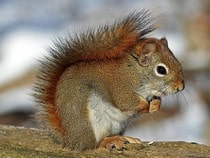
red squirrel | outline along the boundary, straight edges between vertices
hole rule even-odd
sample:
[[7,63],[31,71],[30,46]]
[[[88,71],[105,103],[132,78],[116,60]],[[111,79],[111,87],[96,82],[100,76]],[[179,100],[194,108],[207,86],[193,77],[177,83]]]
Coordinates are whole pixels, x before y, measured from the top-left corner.
[[152,37],[148,37],[148,34],[156,29],[152,12],[145,10],[141,10],[129,14],[123,18],[117,20],[114,24],[101,26],[95,29],[90,29],[85,32],[78,34],[73,38],[69,37],[65,39],[58,40],[50,50],[50,55],[41,61],[41,65],[34,86],[34,96],[40,108],[37,116],[50,132],[63,144],[73,150],[80,150],[93,149],[99,147],[113,148],[114,147],[118,148],[122,147],[124,143],[140,143],[140,139],[128,137],[122,135],[127,125],[135,116],[143,113],[159,111],[162,96],[176,93],[184,89],[184,85],[183,72],[180,64],[168,47],[168,43],[165,38],[157,39]]

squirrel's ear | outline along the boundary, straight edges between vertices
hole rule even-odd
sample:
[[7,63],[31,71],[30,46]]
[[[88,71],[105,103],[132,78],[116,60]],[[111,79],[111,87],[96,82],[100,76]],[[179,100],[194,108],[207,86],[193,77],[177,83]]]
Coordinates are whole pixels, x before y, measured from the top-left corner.
[[157,50],[157,46],[155,42],[153,43],[146,43],[143,47],[139,60],[140,65],[144,66],[148,66],[151,60],[152,53],[153,53]]
[[160,41],[166,46],[168,46],[168,42],[166,38],[161,38]]

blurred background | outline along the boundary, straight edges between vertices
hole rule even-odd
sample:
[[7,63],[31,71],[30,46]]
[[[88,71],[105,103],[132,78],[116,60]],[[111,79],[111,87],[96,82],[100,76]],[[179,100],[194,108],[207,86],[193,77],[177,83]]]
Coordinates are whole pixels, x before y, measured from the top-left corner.
[[186,84],[186,89],[180,94],[170,97],[164,97],[161,109],[158,113],[142,115],[140,121],[132,123],[125,134],[137,137],[144,141],[175,141],[177,140],[182,141],[195,142],[210,145],[210,44],[210,0],[204,0],[200,1],[194,0],[148,0],[134,0],[130,1],[126,0],[58,0],[35,0],[0,0],[0,124],[30,127],[37,127],[37,125],[31,116],[36,110],[36,105],[30,96],[32,84],[34,80],[37,68],[37,59],[41,59],[47,53],[47,49],[52,45],[52,40],[56,37],[64,36],[69,32],[71,33],[78,32],[97,25],[112,22],[117,18],[133,10],[141,8],[150,8],[155,9],[158,14],[157,19],[160,29],[150,35],[158,38],[164,37],[168,38],[169,46],[181,63],[185,72]]

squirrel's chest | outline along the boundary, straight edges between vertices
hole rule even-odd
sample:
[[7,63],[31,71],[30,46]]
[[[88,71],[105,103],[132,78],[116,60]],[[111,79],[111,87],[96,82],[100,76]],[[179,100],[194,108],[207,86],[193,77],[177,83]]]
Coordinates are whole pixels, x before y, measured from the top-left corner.
[[111,105],[111,103],[106,102],[103,98],[96,94],[92,94],[92,95],[89,99],[89,103],[88,107],[89,113],[89,119],[92,125],[93,131],[95,135],[96,141],[98,142],[102,139],[107,136],[114,135],[116,135],[123,131],[129,121],[129,116],[125,114],[118,109]]

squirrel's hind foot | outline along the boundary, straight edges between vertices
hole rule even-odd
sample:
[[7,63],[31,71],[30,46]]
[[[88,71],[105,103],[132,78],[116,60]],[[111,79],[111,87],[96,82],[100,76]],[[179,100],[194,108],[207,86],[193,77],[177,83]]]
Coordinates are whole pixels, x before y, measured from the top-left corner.
[[125,144],[134,143],[140,144],[143,143],[139,140],[141,139],[135,138],[134,138],[126,136],[116,135],[118,136],[105,137],[101,142],[100,141],[99,148],[108,148],[106,149],[111,150],[115,149],[121,151],[125,149],[126,149],[126,148]]

